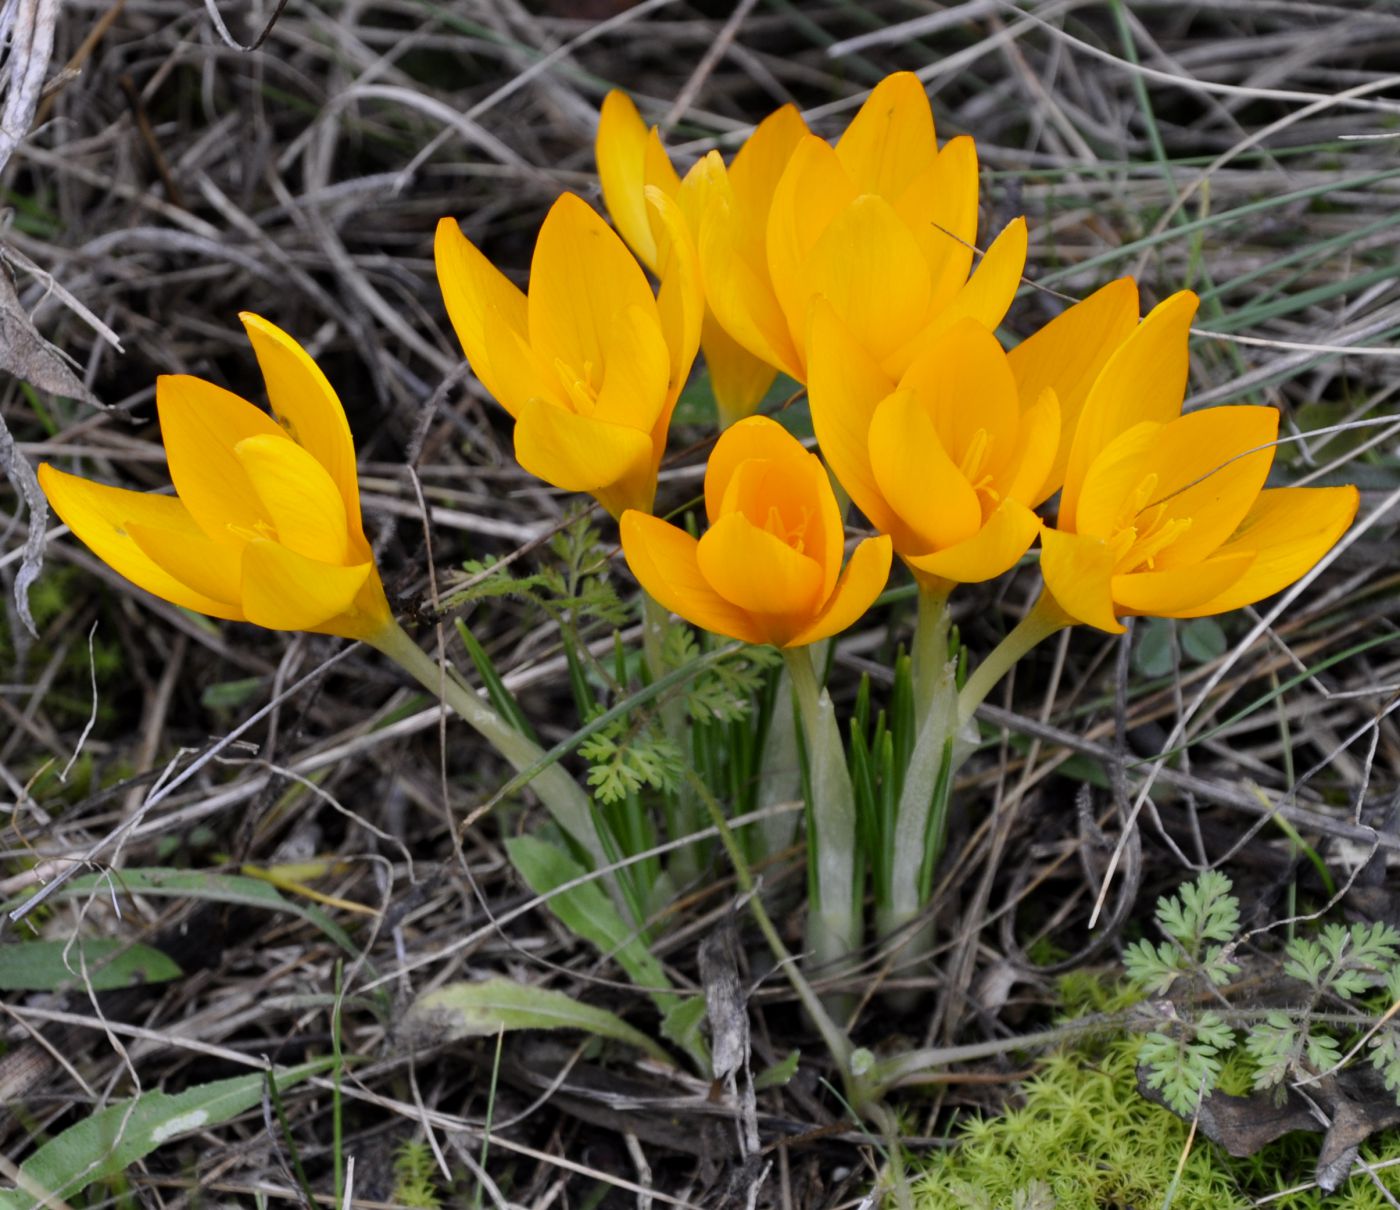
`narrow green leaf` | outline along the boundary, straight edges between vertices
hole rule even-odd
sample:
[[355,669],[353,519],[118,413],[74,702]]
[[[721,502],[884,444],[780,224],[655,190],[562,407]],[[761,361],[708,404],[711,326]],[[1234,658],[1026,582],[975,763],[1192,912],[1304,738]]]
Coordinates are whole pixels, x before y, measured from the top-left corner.
[[0,991],[52,991],[64,986],[84,983],[84,972],[92,988],[101,991],[148,983],[163,982],[179,978],[183,972],[160,950],[114,938],[87,938],[71,943],[64,941],[27,941],[0,946]]

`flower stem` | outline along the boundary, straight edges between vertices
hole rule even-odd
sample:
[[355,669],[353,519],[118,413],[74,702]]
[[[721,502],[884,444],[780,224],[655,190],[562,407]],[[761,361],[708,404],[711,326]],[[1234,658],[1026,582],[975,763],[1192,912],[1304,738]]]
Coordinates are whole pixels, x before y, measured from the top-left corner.
[[[451,671],[428,654],[395,621],[364,640],[395,663],[448,706],[496,750],[518,773],[537,766],[545,756],[543,749],[513,727]],[[598,830],[590,798],[558,763],[544,767],[531,779],[530,786],[558,825],[586,850],[600,869],[611,861]]]
[[932,704],[934,693],[943,676],[948,660],[947,650],[950,616],[947,605],[950,586],[940,581],[926,583],[921,581],[919,585],[918,608],[915,635],[911,655],[914,684],[916,722],[921,727]]
[[968,679],[959,695],[957,720],[959,728],[970,722],[976,710],[1016,662],[1047,637],[1072,624],[1073,620],[1045,590],[1018,624],[987,656]]

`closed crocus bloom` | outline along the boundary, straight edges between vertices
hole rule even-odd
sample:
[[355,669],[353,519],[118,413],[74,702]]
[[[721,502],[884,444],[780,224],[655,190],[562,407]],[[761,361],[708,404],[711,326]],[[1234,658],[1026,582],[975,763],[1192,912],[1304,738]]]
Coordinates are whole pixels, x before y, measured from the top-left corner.
[[881,368],[826,301],[818,300],[813,313],[809,390],[813,422],[821,449],[837,479],[875,527],[893,538],[893,547],[921,582],[980,582],[1009,569],[1030,547],[1042,525],[1032,510],[1054,463],[1060,430],[1060,410],[1054,389],[1046,388],[1029,404],[1020,396],[1006,356],[992,333],[973,319],[961,319],[932,340],[897,380]]
[[1042,535],[1042,568],[1047,590],[1070,618],[1110,632],[1122,632],[1121,616],[1201,617],[1244,606],[1280,591],[1309,570],[1349,527],[1359,504],[1355,487],[1263,489],[1273,458],[1279,417],[1272,407],[1226,406],[1180,415],[1187,376],[1187,340],[1198,299],[1184,291],[1158,305],[1110,356],[1090,386],[1067,461],[1057,525]]
[[755,415],[738,422],[721,435],[711,455],[705,476],[705,498],[709,529],[698,541],[680,528],[636,510],[623,514],[620,527],[624,555],[641,586],[663,606],[706,630],[752,643],[794,649],[831,636],[853,624],[868,608],[886,584],[892,555],[888,536],[863,539],[842,571],[844,536],[840,512],[824,466],[776,422]]
[[438,224],[435,246],[437,272],[448,312],[474,374],[515,419],[515,453],[524,469],[562,490],[590,493],[615,517],[628,508],[650,510],[673,407],[696,355],[704,306],[694,248],[676,203],[661,190],[647,190],[648,203],[656,209],[670,238],[655,296],[644,273],[615,232],[581,198],[564,193],[552,207],[541,228],[532,259],[528,296],[512,284],[465,238],[452,218]]
[[261,369],[275,417],[220,387],[184,374],[158,378],[156,401],[175,496],[151,495],[95,483],[41,464],[39,479],[55,512],[98,557],[138,586],[167,601],[214,617],[247,621],[274,630],[303,630],[371,640],[394,624],[361,523],[354,445],[342,406],[320,369],[290,336],[256,315],[241,316]]
[[[610,214],[627,243],[648,268],[658,273],[670,238],[645,199],[647,186],[658,188],[678,202],[692,237],[698,242],[701,222],[716,169],[723,176],[723,162],[715,152],[694,164],[683,180],[673,167],[655,128],[647,128],[632,101],[623,92],[610,92],[602,105],[596,143],[596,156],[604,200]],[[809,131],[795,107],[787,104],[764,119],[739,149],[728,167],[727,184],[743,213],[754,216],[753,228],[761,235],[776,184],[795,146]],[[772,384],[776,370],[736,342],[707,309],[700,340],[723,426],[754,412]]]
[[701,230],[700,254],[707,298],[716,318],[739,344],[803,383],[808,379],[808,330],[813,299],[824,296],[850,332],[888,376],[899,378],[930,339],[966,316],[994,330],[1011,304],[1025,260],[1025,221],[1017,219],[1000,234],[969,279],[978,219],[977,157],[971,138],[959,137],[938,150],[929,102],[917,77],[900,72],[885,79],[872,92],[834,148],[814,135],[803,136],[789,158],[763,213],[721,178],[711,189]]

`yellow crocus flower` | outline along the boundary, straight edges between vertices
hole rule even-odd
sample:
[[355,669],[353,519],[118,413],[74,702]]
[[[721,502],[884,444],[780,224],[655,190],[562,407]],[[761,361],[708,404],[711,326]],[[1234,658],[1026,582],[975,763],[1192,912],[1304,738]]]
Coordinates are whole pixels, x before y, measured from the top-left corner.
[[541,227],[532,259],[528,295],[509,282],[461,232],[455,220],[445,217],[438,225],[435,244],[437,272],[447,310],[472,369],[485,388],[515,419],[515,453],[524,470],[561,489],[591,494],[615,517],[628,508],[650,510],[673,407],[690,371],[699,343],[703,303],[694,248],[675,201],[653,188],[646,193],[670,239],[655,296],[642,269],[615,232],[579,197],[565,193],[554,204]]
[[766,417],[754,416],[737,422],[719,437],[706,468],[705,499],[709,528],[698,541],[682,529],[640,511],[624,512],[620,527],[623,550],[631,570],[645,590],[663,606],[706,630],[751,643],[794,649],[834,635],[854,623],[869,607],[886,583],[891,559],[890,539],[883,535],[861,541],[842,571],[844,534],[840,511],[824,466],[781,426]]
[[929,341],[964,317],[995,330],[1018,287],[1026,251],[1026,223],[1017,218],[998,236],[969,278],[978,221],[978,167],[973,140],[959,136],[938,150],[932,114],[921,82],[911,73],[895,73],[874,89],[834,147],[813,134],[800,138],[764,205],[751,204],[720,165],[713,167],[698,245],[707,301],[728,335],[755,355],[801,382],[807,382],[812,301],[823,296],[854,337],[888,376],[899,379]]
[[[697,243],[711,180],[724,166],[715,152],[694,164],[683,180],[674,169],[655,127],[647,128],[630,97],[613,90],[603,101],[596,141],[596,157],[604,201],[617,228],[637,256],[654,273],[659,270],[669,239],[653,208],[646,204],[646,187],[657,187],[676,200]],[[728,166],[727,183],[741,212],[753,216],[755,229],[764,224],[777,182],[795,146],[809,131],[795,106],[785,105],[764,119],[741,146]],[[734,341],[707,308],[700,340],[723,427],[754,412],[777,375],[773,366]]]
[[1199,617],[1231,610],[1272,595],[1302,576],[1329,550],[1353,520],[1360,500],[1355,486],[1265,489],[1278,429],[1278,412],[1265,406],[1227,406],[1180,414],[1187,380],[1189,327],[1199,300],[1186,290],[1163,301],[1121,342],[1090,383],[1067,459],[1057,524],[1043,533],[1041,565],[1048,593],[1069,618],[1115,633],[1123,631],[1119,616]]
[[288,334],[258,316],[244,313],[241,317],[264,377],[273,416],[226,390],[190,375],[165,375],[157,379],[156,403],[175,496],[153,495],[107,486],[41,464],[38,476],[53,509],[93,553],[134,584],[167,601],[218,618],[247,621],[273,630],[301,630],[372,640],[394,624],[361,522],[354,444],[341,402],[316,364]]

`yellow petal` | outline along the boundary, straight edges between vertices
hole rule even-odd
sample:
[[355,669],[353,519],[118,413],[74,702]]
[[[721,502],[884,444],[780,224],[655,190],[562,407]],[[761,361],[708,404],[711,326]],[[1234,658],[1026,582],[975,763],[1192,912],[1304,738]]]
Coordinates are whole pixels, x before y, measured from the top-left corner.
[[743,463],[750,460],[777,461],[808,455],[802,444],[780,424],[765,416],[753,416],[737,422],[720,435],[707,461],[704,485],[707,520],[712,525],[718,520],[734,474]]
[[496,306],[489,305],[483,318],[483,333],[487,346],[491,351],[491,371],[494,382],[493,396],[512,417],[517,417],[528,401],[536,398],[546,400],[563,407],[570,407],[569,396],[562,383],[559,367],[545,362],[522,334]]
[[1112,591],[1119,612],[1161,617],[1181,617],[1183,610],[1188,610],[1225,592],[1245,575],[1256,557],[1252,552],[1244,552],[1219,556],[1172,569],[1136,572],[1112,577]]
[[165,601],[216,617],[239,621],[243,615],[235,596],[227,600],[211,598],[171,575],[151,559],[134,541],[128,527],[133,524],[175,533],[201,549],[209,541],[181,501],[172,497],[151,495],[98,484],[41,463],[37,471],[40,484],[55,513],[96,556],[136,586]]
[[1237,529],[1262,490],[1275,454],[1271,444],[1277,436],[1278,414],[1274,408],[1253,406],[1224,406],[1193,412],[1163,427],[1152,459],[1163,469],[1152,503],[1162,502],[1163,518],[1190,518],[1191,526],[1156,558],[1156,569],[1164,570],[1198,563],[1216,551]]
[[486,314],[494,307],[510,328],[528,340],[527,305],[525,295],[499,272],[462,233],[455,218],[442,218],[437,225],[434,250],[437,277],[449,317],[473,372],[493,398],[502,399],[489,354],[491,347],[486,335]]
[[243,399],[208,382],[187,375],[163,375],[157,378],[156,400],[169,469],[176,491],[196,522],[214,541],[242,541],[269,519],[233,448],[246,437],[265,435],[293,444],[274,420]]
[[836,479],[874,527],[893,536],[898,550],[910,549],[917,540],[901,522],[881,493],[870,461],[869,426],[878,405],[894,390],[895,385],[852,337],[825,299],[815,300],[810,345],[809,401],[814,428],[823,454]]
[[698,350],[705,313],[705,301],[698,256],[693,237],[676,202],[654,187],[649,187],[647,194],[648,204],[669,237],[659,272],[660,283],[654,310],[659,318],[659,330],[670,353],[669,385],[673,402],[688,377]]
[[894,203],[896,212],[920,245],[930,276],[930,313],[943,310],[966,281],[972,262],[978,222],[978,164],[974,141],[965,135],[950,141],[919,177],[915,178]]
[[330,564],[306,557],[274,541],[256,540],[244,547],[242,570],[242,600],[247,620],[263,627],[276,630],[326,630],[335,619],[351,610],[357,596],[374,570],[372,561],[349,567]]
[[614,89],[604,98],[595,144],[595,151],[604,201],[617,228],[639,258],[654,272],[658,263],[658,250],[644,193],[647,183],[658,185],[673,195],[680,190],[680,181],[670,164],[655,128],[647,129],[630,97]]
[[648,595],[675,614],[710,632],[751,643],[764,644],[766,639],[745,612],[718,595],[701,574],[697,560],[697,541],[682,529],[640,511],[628,510],[622,514],[619,527],[623,553],[634,576]]
[[331,564],[346,564],[349,547],[345,505],[334,484],[321,464],[298,444],[269,435],[243,439],[234,450],[275,529],[277,541],[299,554]]
[[233,616],[242,617],[237,603],[241,597],[241,546],[214,542],[190,523],[193,531],[140,523],[130,519],[123,525],[129,537],[149,559],[178,582],[203,598],[225,603]]
[[929,555],[906,557],[905,561],[915,573],[957,583],[977,583],[992,579],[1010,569],[1025,554],[1041,530],[1041,520],[1028,508],[1012,498],[1002,502],[975,534],[961,542]]
[[295,442],[312,455],[324,467],[341,494],[351,533],[362,540],[356,457],[350,428],[339,398],[317,364],[290,335],[255,314],[245,312],[240,314],[262,373],[272,411]]
[[1110,633],[1122,633],[1125,628],[1116,619],[1113,606],[1112,575],[1115,558],[1112,548],[1101,539],[1045,528],[1041,533],[1041,567],[1046,589],[1065,612],[1077,621],[1091,625]]
[[[808,255],[806,280],[812,293],[826,297],[853,337],[879,362],[910,339],[923,324],[930,293],[929,275],[919,245],[889,204],[875,195],[863,195],[834,217]],[[801,318],[804,331],[809,317],[804,313]]]
[[892,551],[891,542],[887,534],[865,539],[858,544],[824,607],[813,621],[790,638],[784,646],[797,647],[816,642],[841,632],[856,622],[870,607],[883,590],[888,579]]
[[613,334],[609,337],[603,379],[592,415],[594,419],[647,432],[652,430],[666,405],[670,363],[669,352],[654,314],[633,306],[615,317]]
[[1055,461],[1062,429],[1061,411],[1055,390],[1047,387],[1034,405],[1021,414],[1017,437],[1018,449],[1013,464],[1004,470],[1005,482],[999,485],[1003,495],[1034,508],[1047,494],[1043,487]]
[[741,346],[770,365],[800,379],[803,373],[802,362],[769,279],[766,264],[752,262],[743,256],[740,241],[740,223],[731,200],[719,198],[710,204],[702,221],[699,248],[704,289],[709,306],[720,326]]
[[877,194],[892,201],[934,160],[936,153],[935,132],[930,106],[922,83],[910,72],[897,72],[886,77],[874,88],[836,145],[836,153],[859,192]]
[[1199,301],[1192,292],[1182,291],[1159,304],[1113,352],[1090,388],[1074,435],[1067,463],[1060,507],[1061,515],[1074,516],[1084,475],[1100,451],[1125,430],[1141,422],[1165,423],[1179,416],[1187,380],[1189,327]]
[[948,454],[920,396],[911,390],[898,390],[876,407],[868,433],[869,452],[874,478],[885,501],[917,539],[918,546],[899,553],[918,555],[953,546],[974,534],[982,525],[982,508],[977,494]]
[[732,513],[722,517],[700,538],[696,554],[699,568],[706,581],[723,598],[750,615],[772,643],[780,645],[801,627],[809,624],[821,605],[822,568],[816,560],[798,552],[777,536],[758,527],[742,514]]
[[1062,484],[1072,442],[1089,389],[1110,356],[1135,328],[1138,317],[1138,294],[1134,279],[1126,277],[1113,281],[1061,313],[1007,354],[1018,384],[1023,410],[1032,407],[1047,387],[1055,390],[1061,410],[1062,436],[1054,462],[1038,498],[1029,502],[1035,505],[1052,495]]
[[1117,437],[1102,450],[1086,472],[1074,515],[1070,515],[1061,507],[1058,528],[1065,532],[1076,532],[1090,537],[1110,539],[1122,525],[1131,523],[1139,506],[1150,502],[1143,499],[1130,507],[1135,493],[1152,469],[1154,446],[1165,426],[1150,420],[1132,427]]
[[1246,574],[1218,595],[1181,612],[1178,616],[1195,617],[1224,612],[1257,602],[1285,588],[1305,574],[1326,554],[1352,523],[1360,501],[1356,487],[1345,487],[1271,489],[1263,491],[1234,536],[1218,550],[1219,559],[1242,551],[1256,555]]
[[767,116],[738,150],[728,171],[735,203],[744,217],[746,229],[759,245],[750,252],[760,251],[769,211],[778,182],[796,146],[810,132],[796,107],[788,103]]
[[[515,454],[522,467],[533,475],[565,491],[594,494],[615,517],[626,507],[650,509],[654,489],[653,444],[649,433],[579,415],[536,399],[523,407],[515,428]],[[618,500],[629,495],[635,498],[619,504]]]
[[656,303],[642,269],[618,236],[584,200],[567,192],[555,201],[541,227],[533,254],[527,302],[529,341],[547,363],[558,360],[582,375],[590,368],[601,372],[614,317],[634,305],[655,316]]
[[712,314],[707,313],[702,330],[701,345],[715,398],[721,428],[727,428],[737,421],[754,413],[771,388],[776,376],[776,370],[746,349],[729,335]]

